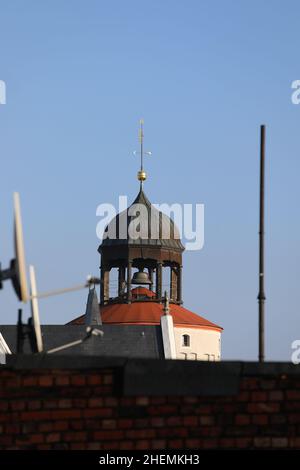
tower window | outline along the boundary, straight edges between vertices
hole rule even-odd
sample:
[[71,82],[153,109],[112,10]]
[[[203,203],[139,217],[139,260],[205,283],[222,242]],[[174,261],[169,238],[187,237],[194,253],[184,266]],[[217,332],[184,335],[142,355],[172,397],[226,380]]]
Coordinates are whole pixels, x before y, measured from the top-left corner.
[[190,345],[190,336],[186,334],[184,335],[182,335],[182,346],[187,347],[191,346]]

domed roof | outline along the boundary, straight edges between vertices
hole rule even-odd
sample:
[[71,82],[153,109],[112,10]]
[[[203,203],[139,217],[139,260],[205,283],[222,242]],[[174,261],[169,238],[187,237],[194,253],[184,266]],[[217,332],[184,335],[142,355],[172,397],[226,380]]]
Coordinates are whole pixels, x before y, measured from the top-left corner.
[[185,249],[180,240],[180,233],[173,220],[165,214],[154,207],[150,202],[141,188],[136,198],[129,208],[122,212],[112,219],[105,229],[103,236],[103,240],[100,248],[124,245],[131,246],[137,246],[144,245],[155,248],[166,248],[181,252]]
[[[130,304],[122,303],[111,304],[101,307],[101,318],[103,324],[151,325],[159,325],[161,317],[163,314],[163,305],[159,303],[147,300],[146,298],[151,299],[153,292],[148,289],[139,287],[132,290],[132,295],[143,294],[145,297],[145,301],[137,301]],[[222,327],[219,326],[177,304],[170,304],[170,313],[173,318],[174,326],[179,327],[189,327],[222,331]],[[84,324],[84,315],[70,322],[72,324]]]

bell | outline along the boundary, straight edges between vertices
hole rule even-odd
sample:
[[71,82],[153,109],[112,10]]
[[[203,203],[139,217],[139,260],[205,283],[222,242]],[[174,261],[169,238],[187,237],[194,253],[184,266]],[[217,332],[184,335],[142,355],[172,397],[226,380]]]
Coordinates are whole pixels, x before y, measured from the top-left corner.
[[139,271],[134,273],[131,283],[133,284],[144,285],[150,285],[151,283],[151,282],[147,273],[142,270],[144,269],[140,269]]

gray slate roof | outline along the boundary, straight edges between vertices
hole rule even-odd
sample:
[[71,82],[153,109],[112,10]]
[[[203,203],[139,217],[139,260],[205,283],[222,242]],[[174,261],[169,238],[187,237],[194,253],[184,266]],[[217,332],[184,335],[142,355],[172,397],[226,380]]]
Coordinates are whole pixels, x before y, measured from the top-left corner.
[[[136,198],[129,208],[119,214],[111,220],[105,229],[102,243],[100,247],[127,245],[130,246],[141,245],[155,247],[168,248],[182,252],[184,249],[180,239],[180,234],[173,220],[161,211],[159,211],[152,205],[141,188]],[[146,208],[138,217],[141,226],[139,231],[144,235],[135,239],[130,237],[128,229],[132,221],[136,219],[136,215],[131,215],[131,209],[138,206]],[[152,224],[158,229],[158,237],[150,236]],[[120,231],[125,234],[126,238],[119,238]]]
[[[95,325],[96,328],[104,332],[104,336],[93,336],[89,338],[81,344],[64,350],[63,355],[86,355],[108,357],[143,358],[164,358],[161,330],[159,325],[148,326],[140,325]],[[86,325],[41,325],[44,348],[45,351],[82,338],[86,336]],[[17,325],[0,325],[0,331],[13,354],[17,352]],[[29,338],[25,337],[23,353],[30,353],[31,351]]]

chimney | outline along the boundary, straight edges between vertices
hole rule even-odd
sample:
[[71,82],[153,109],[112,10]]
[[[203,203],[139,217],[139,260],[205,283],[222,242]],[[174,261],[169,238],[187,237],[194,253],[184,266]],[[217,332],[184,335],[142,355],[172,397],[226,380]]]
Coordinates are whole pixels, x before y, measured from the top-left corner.
[[176,359],[176,351],[173,320],[171,313],[170,315],[169,300],[167,294],[167,292],[165,292],[163,312],[164,312],[161,318],[161,326],[163,343],[165,359]]
[[86,309],[85,316],[85,324],[88,325],[102,325],[101,315],[100,308],[98,300],[96,291],[95,286],[89,290]]

